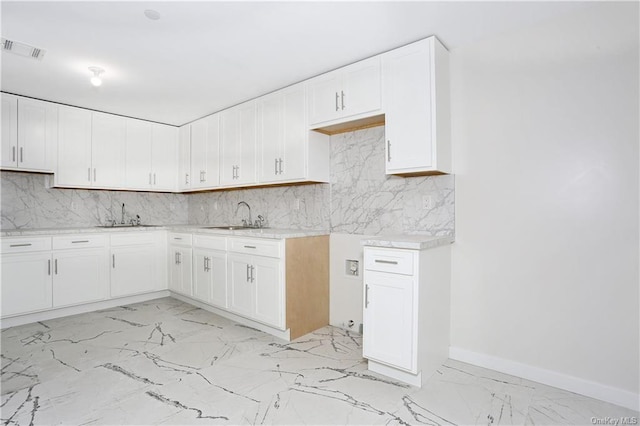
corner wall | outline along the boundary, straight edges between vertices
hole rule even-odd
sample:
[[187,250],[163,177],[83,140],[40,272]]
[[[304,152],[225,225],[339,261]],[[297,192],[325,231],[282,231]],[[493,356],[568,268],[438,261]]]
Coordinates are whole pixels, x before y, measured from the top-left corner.
[[604,3],[593,3],[582,12],[537,27],[487,40],[451,52],[454,171],[456,178],[456,242],[453,247],[452,284],[452,354],[470,362],[515,373],[559,386],[638,409],[639,377],[639,176],[638,3]]

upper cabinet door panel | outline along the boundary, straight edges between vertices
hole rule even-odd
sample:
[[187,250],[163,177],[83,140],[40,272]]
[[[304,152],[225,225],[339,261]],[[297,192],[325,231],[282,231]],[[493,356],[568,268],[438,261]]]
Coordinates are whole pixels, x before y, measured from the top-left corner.
[[1,94],[2,110],[1,149],[1,167],[17,167],[17,158],[18,154],[17,141],[17,127],[18,123],[17,116],[17,97],[3,93]]
[[[306,157],[308,151],[307,147],[309,143],[309,132],[307,124],[305,107],[306,101],[305,84],[299,84],[284,90],[283,96],[283,141],[282,150],[279,163],[279,171],[281,180],[285,181],[297,179],[302,179],[306,177],[307,164]],[[321,158],[314,158],[308,160],[319,162]]]
[[222,185],[235,186],[256,183],[256,101],[254,100],[239,105],[221,112],[221,169],[220,173]]
[[58,108],[56,104],[21,97],[18,101],[18,167],[25,169],[37,171],[53,171],[57,134]]
[[152,124],[141,120],[129,119],[126,123],[126,181],[128,187],[138,189],[148,189],[152,184],[151,167],[152,133]]
[[364,114],[374,111],[380,111],[382,103],[381,59],[379,55],[378,56],[359,62],[344,68],[343,75],[343,87],[340,94],[340,107],[345,116],[350,116]]
[[269,182],[279,180],[279,159],[281,155],[284,136],[283,121],[283,96],[278,92],[259,99],[257,106],[257,133],[259,149],[260,179],[261,182]]
[[340,102],[341,74],[340,69],[317,77],[313,79],[309,82],[309,104],[308,102],[310,124],[325,122],[338,118],[342,114]]
[[60,106],[58,114],[58,138],[57,161],[55,177],[55,184],[59,186],[80,187],[89,187],[92,182],[91,159],[91,137],[92,115],[91,111],[72,107]]
[[179,149],[178,180],[177,184],[179,190],[187,190],[191,188],[191,126],[188,124],[179,128]]
[[125,184],[126,135],[126,119],[115,115],[93,112],[92,117],[92,170],[93,186],[104,188],[122,188]]
[[176,187],[176,179],[178,171],[178,129],[172,126],[157,124],[153,124],[152,139],[152,174],[153,188],[157,190],[166,191],[173,191]]
[[220,138],[220,114],[214,114],[191,123],[191,176],[190,181],[191,188],[213,188],[219,186]]

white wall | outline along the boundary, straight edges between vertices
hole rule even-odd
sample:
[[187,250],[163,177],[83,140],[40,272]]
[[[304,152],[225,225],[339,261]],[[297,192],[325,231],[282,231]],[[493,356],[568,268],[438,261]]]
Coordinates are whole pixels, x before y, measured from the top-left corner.
[[554,378],[577,386],[583,393],[610,393],[601,397],[634,406],[639,389],[639,244],[638,7],[636,3],[594,3],[580,13],[537,27],[483,41],[451,52],[454,171],[456,178],[456,236],[452,266],[452,351],[473,360],[490,359],[538,373],[550,373]]

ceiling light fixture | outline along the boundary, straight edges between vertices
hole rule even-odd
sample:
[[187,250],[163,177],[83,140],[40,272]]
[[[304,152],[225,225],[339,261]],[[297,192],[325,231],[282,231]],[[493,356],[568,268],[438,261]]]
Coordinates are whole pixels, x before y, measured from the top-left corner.
[[160,14],[158,11],[151,9],[146,9],[144,12],[144,14],[148,19],[153,20],[159,20],[161,15]]
[[93,75],[90,79],[91,84],[96,87],[97,87],[101,86],[102,82],[102,80],[100,76],[103,72],[104,74],[104,69],[103,69],[99,67],[91,67],[87,68],[93,73]]

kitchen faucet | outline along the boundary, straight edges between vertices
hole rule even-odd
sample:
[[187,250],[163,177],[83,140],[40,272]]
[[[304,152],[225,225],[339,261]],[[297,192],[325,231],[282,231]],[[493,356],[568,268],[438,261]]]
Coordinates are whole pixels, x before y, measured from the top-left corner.
[[241,205],[245,205],[248,209],[249,215],[248,223],[246,219],[242,220],[243,225],[246,226],[251,227],[253,223],[251,213],[251,209],[248,203],[244,201],[242,201],[237,204],[236,212],[236,216]]

